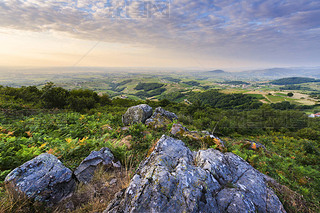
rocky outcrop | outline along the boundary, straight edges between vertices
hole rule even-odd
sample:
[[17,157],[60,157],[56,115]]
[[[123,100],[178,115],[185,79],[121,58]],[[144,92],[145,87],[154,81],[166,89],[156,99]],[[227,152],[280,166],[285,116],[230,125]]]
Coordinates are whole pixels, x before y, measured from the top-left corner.
[[14,195],[21,195],[26,196],[35,200],[36,201],[45,202],[49,205],[55,204],[66,198],[72,194],[75,188],[75,181],[72,177],[72,171],[64,166],[54,155],[48,154],[42,154],[27,162],[15,169],[10,173],[6,176],[5,182],[7,189]]
[[155,111],[151,117],[152,118],[156,118],[156,116],[160,116],[165,117],[171,120],[172,121],[177,120],[178,118],[176,114],[165,110],[161,107],[159,107],[155,109]]
[[145,104],[142,104],[135,106],[128,108],[128,109],[124,115],[122,117],[122,121],[125,126],[130,125],[136,123],[145,123],[145,122],[152,114],[152,109],[149,105]]
[[163,136],[158,142],[154,150],[151,154],[139,167],[126,190],[120,191],[109,205],[105,212],[285,212],[281,203],[273,191],[266,185],[266,177],[251,166],[241,158],[232,153],[228,153],[224,154],[217,150],[211,149],[192,152],[185,145],[182,141],[165,136]]
[[148,126],[152,128],[162,128],[164,127],[173,121],[178,119],[177,115],[174,113],[167,111],[160,107],[156,108],[153,114],[152,113],[152,108],[149,106],[145,104],[141,104],[136,106],[130,107],[122,117],[122,121],[125,126],[130,125],[136,123],[144,123]]
[[75,175],[80,182],[82,182],[86,183],[90,182],[93,176],[95,171],[99,166],[103,166],[106,170],[113,168],[117,168],[121,167],[120,162],[115,163],[114,161],[114,157],[109,148],[102,148],[101,150],[97,151],[92,151],[89,156],[84,159],[74,172]]
[[158,107],[150,118],[146,120],[145,124],[153,128],[161,128],[165,127],[165,126],[173,121],[178,119],[177,115],[174,113],[167,111],[160,107]]

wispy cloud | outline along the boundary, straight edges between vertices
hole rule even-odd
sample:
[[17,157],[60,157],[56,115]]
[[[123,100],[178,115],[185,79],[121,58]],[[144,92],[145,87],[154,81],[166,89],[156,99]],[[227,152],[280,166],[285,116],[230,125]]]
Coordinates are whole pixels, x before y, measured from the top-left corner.
[[[1,0],[0,5],[0,27],[34,31],[55,31],[67,33],[71,36],[83,39],[132,44],[160,48],[170,48],[183,51],[188,50],[200,53],[236,57],[268,58],[277,60],[281,57],[291,59],[306,53],[310,57],[316,58],[320,53],[320,1],[316,0],[203,0],[161,0],[155,1],[119,0],[100,0],[96,1],[82,0]],[[292,55],[292,51],[301,51],[301,54],[296,53]]]

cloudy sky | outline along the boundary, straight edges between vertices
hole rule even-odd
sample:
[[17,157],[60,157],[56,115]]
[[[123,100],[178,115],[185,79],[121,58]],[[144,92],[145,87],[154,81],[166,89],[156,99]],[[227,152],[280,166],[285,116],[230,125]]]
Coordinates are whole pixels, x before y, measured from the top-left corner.
[[215,68],[238,68],[242,67],[251,68],[273,67],[320,66],[320,0],[156,0],[145,1],[131,0],[99,0],[95,1],[79,0],[0,0],[0,66],[68,66],[139,67],[188,67],[204,69]]

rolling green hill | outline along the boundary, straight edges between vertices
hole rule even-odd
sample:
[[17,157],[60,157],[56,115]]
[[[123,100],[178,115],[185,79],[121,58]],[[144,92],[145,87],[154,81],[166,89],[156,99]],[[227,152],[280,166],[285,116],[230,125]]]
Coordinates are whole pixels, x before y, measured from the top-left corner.
[[312,78],[296,77],[291,77],[289,78],[284,78],[276,80],[269,82],[272,84],[279,85],[283,85],[298,84],[307,83],[316,82],[320,82],[320,80],[319,80]]

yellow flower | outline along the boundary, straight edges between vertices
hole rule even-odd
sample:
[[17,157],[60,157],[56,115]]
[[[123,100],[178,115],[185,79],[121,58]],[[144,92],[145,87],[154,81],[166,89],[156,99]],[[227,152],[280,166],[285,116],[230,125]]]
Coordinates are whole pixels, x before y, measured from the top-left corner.
[[72,139],[71,138],[67,138],[65,139],[67,143],[71,143],[72,141]]
[[79,138],[79,142],[84,142],[87,138],[88,140],[88,137],[84,137],[84,138],[80,140]]
[[24,132],[29,136],[27,137],[32,137],[32,133],[29,131]]
[[257,143],[252,143],[251,149],[252,148],[254,150],[256,150],[257,149],[256,144]]
[[9,136],[13,135],[14,133],[14,131],[10,132],[10,131],[6,134]]
[[47,143],[43,143],[39,148],[41,149],[41,148],[45,147]]
[[84,145],[85,143],[84,142],[87,138],[88,140],[88,137],[84,137],[83,139],[79,139],[79,145]]

